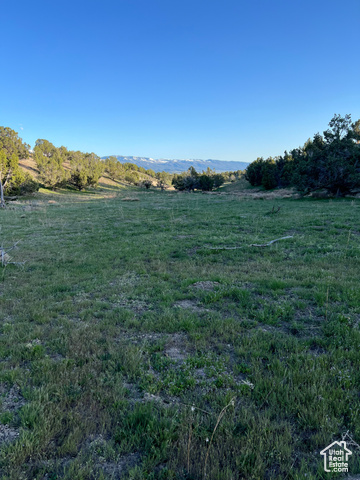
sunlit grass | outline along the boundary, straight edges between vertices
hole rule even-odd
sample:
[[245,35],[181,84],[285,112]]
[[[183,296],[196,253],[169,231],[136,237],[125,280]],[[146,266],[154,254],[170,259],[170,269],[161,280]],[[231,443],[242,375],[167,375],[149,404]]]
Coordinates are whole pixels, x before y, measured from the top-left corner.
[[[1,211],[1,243],[8,246],[21,239],[18,248],[11,252],[15,262],[27,261],[23,267],[10,265],[1,270],[0,301],[2,320],[0,327],[1,399],[0,422],[19,435],[2,444],[0,471],[3,479],[51,478],[56,479],[203,479],[206,455],[206,479],[324,479],[321,449],[347,432],[360,444],[360,366],[360,290],[358,285],[360,200],[284,200],[258,201],[227,195],[178,194],[136,190],[109,190],[78,193],[41,191],[37,198]],[[288,235],[294,237],[261,249],[249,246]],[[234,407],[227,409],[207,449],[221,411],[235,397]],[[355,451],[350,461],[351,473],[359,472],[359,454]],[[266,215],[273,207],[282,206],[277,215]],[[121,201],[125,197],[137,197],[139,201]],[[47,203],[53,194],[57,204]]]

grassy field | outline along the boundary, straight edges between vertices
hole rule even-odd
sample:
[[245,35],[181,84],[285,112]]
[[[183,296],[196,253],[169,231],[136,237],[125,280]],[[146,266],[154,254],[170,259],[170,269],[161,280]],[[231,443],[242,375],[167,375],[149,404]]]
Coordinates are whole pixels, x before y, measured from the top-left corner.
[[[26,264],[0,267],[0,402],[0,478],[10,480],[166,479],[189,480],[281,479],[290,480],[339,478],[324,471],[320,451],[335,440],[346,439],[352,452],[349,473],[360,473],[360,402],[360,242],[360,200],[257,200],[230,195],[180,194],[113,189],[97,194],[39,194],[36,199],[20,202],[0,212],[0,244],[6,247],[21,239],[18,247],[10,252],[13,261]],[[266,247],[252,247],[283,236],[293,236]]]

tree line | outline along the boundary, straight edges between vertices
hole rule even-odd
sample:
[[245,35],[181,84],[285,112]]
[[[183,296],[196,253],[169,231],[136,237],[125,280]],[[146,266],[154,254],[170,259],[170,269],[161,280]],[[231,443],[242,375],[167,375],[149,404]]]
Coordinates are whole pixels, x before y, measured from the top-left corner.
[[268,190],[278,187],[285,187],[292,186],[304,194],[319,190],[327,190],[331,195],[343,196],[347,194],[354,194],[360,192],[360,120],[353,123],[350,114],[343,116],[335,114],[329,123],[329,127],[321,136],[318,132],[301,147],[293,149],[289,152],[285,151],[284,156],[270,157],[265,160],[261,157],[250,164],[245,171],[245,178],[254,186],[262,186]]
[[[72,187],[80,191],[88,187],[97,187],[100,177],[106,173],[113,181],[123,181],[148,188],[155,183],[162,189],[171,184],[172,176],[166,172],[155,172],[150,169],[146,170],[132,163],[121,164],[114,156],[104,160],[94,153],[87,153],[69,150],[64,146],[56,147],[49,141],[45,139],[38,139],[32,152],[29,145],[23,142],[18,133],[8,127],[0,127],[0,175],[1,205],[4,205],[4,195],[21,195],[35,192],[42,186],[52,189]],[[20,167],[19,160],[26,159],[30,157],[35,161],[38,172],[38,182]]]
[[187,171],[180,174],[174,174],[172,180],[172,184],[174,188],[180,191],[189,191],[189,192],[197,190],[206,191],[211,191],[221,186],[227,181],[234,181],[238,179],[242,176],[243,172],[241,171],[217,173],[209,167],[201,173],[198,173],[192,165]]
[[[167,172],[156,172],[151,169],[146,169],[130,162],[121,164],[114,155],[103,160],[94,153],[68,150],[65,146],[57,147],[45,139],[38,139],[32,152],[29,145],[23,142],[18,133],[8,127],[0,127],[0,183],[2,204],[4,203],[3,195],[20,195],[35,192],[42,186],[52,189],[71,187],[80,191],[88,187],[97,187],[100,177],[105,174],[114,181],[123,181],[131,184],[148,188],[154,185],[163,190],[172,184],[176,190],[194,191],[195,190],[210,191],[220,186],[226,181],[234,181],[241,176],[242,171],[217,173],[209,168],[200,174],[192,167],[186,172],[179,174],[171,174]],[[26,159],[32,156],[38,171],[38,181],[35,180],[19,166],[19,160]]]

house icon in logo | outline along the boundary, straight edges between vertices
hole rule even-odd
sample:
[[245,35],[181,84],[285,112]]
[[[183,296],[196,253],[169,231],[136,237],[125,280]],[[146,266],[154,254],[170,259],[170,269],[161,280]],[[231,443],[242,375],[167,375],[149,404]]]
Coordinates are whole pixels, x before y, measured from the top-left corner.
[[348,472],[348,457],[353,454],[346,446],[346,441],[335,441],[320,452],[320,454],[324,456],[324,468],[325,472]]

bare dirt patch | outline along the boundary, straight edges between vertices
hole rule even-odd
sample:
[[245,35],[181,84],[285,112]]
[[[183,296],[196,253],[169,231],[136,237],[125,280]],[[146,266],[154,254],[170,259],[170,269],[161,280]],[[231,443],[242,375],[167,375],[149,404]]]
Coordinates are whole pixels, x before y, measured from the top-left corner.
[[[25,403],[25,401],[20,393],[20,389],[16,384],[10,388],[5,384],[1,383],[0,386],[0,413],[10,413],[15,414]],[[0,424],[0,446],[4,443],[15,441],[19,434],[18,429],[11,427],[13,426]]]
[[167,396],[163,398],[161,396],[152,394],[147,392],[146,391],[143,397],[140,401],[141,401],[141,403],[151,402],[155,402],[162,406],[162,407],[169,408],[174,405],[178,404],[179,400],[176,398]]
[[166,355],[167,356],[173,360],[178,361],[184,360],[186,357],[186,355],[177,347],[174,346],[169,348],[165,351]]
[[181,300],[176,302],[175,302],[173,306],[175,307],[179,307],[184,309],[188,309],[194,312],[206,312],[211,311],[200,306],[198,306],[197,302],[193,300]]
[[138,284],[141,280],[141,279],[146,278],[149,276],[147,275],[139,275],[133,272],[127,272],[129,273],[119,276],[115,277],[109,284],[111,286],[116,286],[120,287],[129,286],[134,286]]
[[91,435],[87,441],[87,445],[86,449],[90,454],[95,464],[95,468],[102,471],[107,476],[113,479],[122,479],[128,470],[140,463],[141,458],[140,454],[136,452],[125,455],[118,456],[117,458],[110,458],[107,454],[107,440],[101,435]]
[[97,468],[105,473],[105,474],[110,476],[110,478],[118,480],[123,479],[125,474],[132,468],[139,464],[141,458],[139,453],[130,453],[132,454],[125,455],[121,457],[115,462],[105,462],[96,464]]
[[0,424],[0,446],[5,443],[7,443],[17,440],[15,439],[19,436],[19,432],[16,429],[12,428],[7,425],[4,425]]
[[175,362],[181,362],[185,360],[187,356],[186,336],[182,334],[176,334],[169,336],[169,338],[164,351],[165,355]]
[[19,165],[24,171],[29,173],[33,178],[37,180],[39,176],[39,172],[37,168],[36,162],[31,158],[26,158],[28,159],[20,159],[19,161]]
[[220,283],[215,281],[200,281],[191,285],[191,287],[196,289],[208,291],[213,291],[216,287],[220,285]]
[[9,389],[5,384],[0,384],[0,402],[1,400],[0,412],[4,412],[7,411],[12,412],[16,411],[24,405],[25,405],[25,401],[20,393],[20,389],[16,384]]
[[119,295],[119,300],[114,303],[115,302],[112,303],[113,307],[122,307],[133,311],[137,314],[140,314],[146,311],[150,308],[148,303],[147,302],[140,299],[138,300],[128,299],[124,296],[123,295]]

